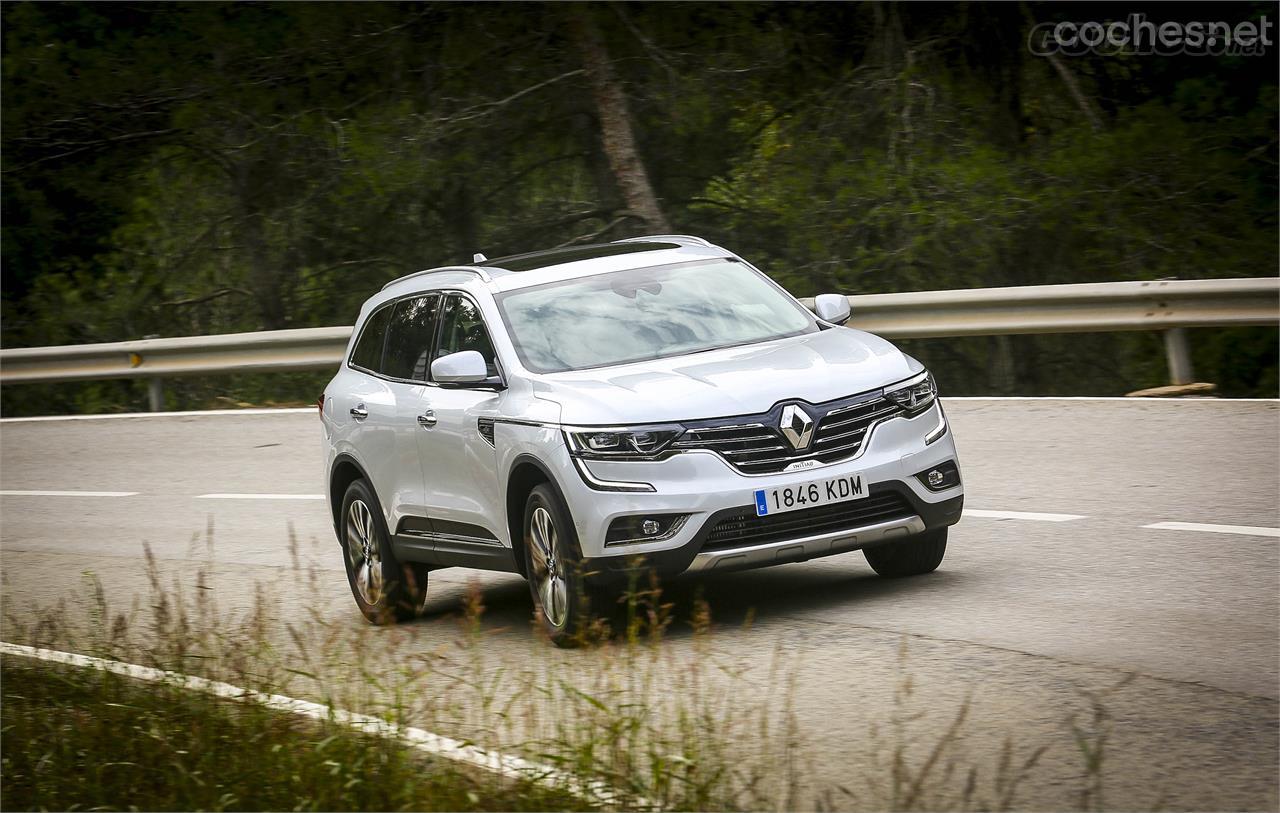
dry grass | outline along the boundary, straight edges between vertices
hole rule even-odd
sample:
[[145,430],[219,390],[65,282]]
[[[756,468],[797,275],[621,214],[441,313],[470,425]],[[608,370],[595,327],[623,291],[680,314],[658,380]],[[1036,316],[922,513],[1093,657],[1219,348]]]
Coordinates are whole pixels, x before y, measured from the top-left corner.
[[[39,609],[5,610],[6,640],[62,649],[217,679],[250,689],[299,697],[511,751],[585,778],[601,779],[622,793],[628,808],[647,802],[664,809],[717,810],[841,809],[940,810],[1014,809],[1019,787],[1033,774],[1045,748],[1026,749],[1007,739],[998,763],[983,772],[969,763],[963,742],[969,705],[929,717],[915,712],[905,646],[893,707],[884,719],[870,718],[866,732],[874,757],[837,787],[814,788],[803,779],[807,745],[792,713],[799,662],[766,651],[750,669],[717,653],[710,606],[696,600],[689,618],[674,619],[656,583],[630,590],[615,617],[588,630],[585,650],[547,656],[549,644],[528,636],[529,657],[487,645],[502,632],[486,624],[481,592],[473,588],[450,642],[424,650],[420,624],[382,630],[331,621],[316,607],[282,607],[279,586],[258,585],[251,606],[233,612],[220,609],[208,565],[197,571],[187,587],[165,578],[148,550],[149,595],[124,609],[112,606],[99,580],[87,573],[81,597]],[[1085,763],[1080,807],[1100,806],[1103,741],[1079,729]],[[336,575],[301,563],[295,542],[294,595],[323,594],[322,583]],[[285,726],[298,734],[278,737],[271,746],[304,752],[332,733]],[[480,788],[479,801],[456,809],[523,804],[496,785]],[[244,804],[253,776],[230,773],[226,789],[243,807],[295,805]],[[170,807],[216,807],[215,800],[173,796]],[[571,806],[563,789],[553,789],[537,803],[551,807]],[[298,796],[295,804],[340,808],[350,803]],[[369,797],[365,809],[395,808],[398,797]],[[3,709],[7,754],[14,707],[7,697]],[[183,705],[181,699],[164,694],[150,712]],[[673,622],[688,628],[676,647],[667,639]],[[84,805],[123,804],[119,799],[94,798],[88,785]],[[203,745],[231,750],[234,737]],[[6,797],[15,789],[7,769],[3,781]],[[104,701],[96,712],[105,722],[112,713]],[[348,775],[345,755],[334,775]],[[200,541],[212,551],[211,527]],[[73,804],[68,795],[53,807]]]
[[361,734],[336,724],[318,723],[250,704],[238,704],[164,684],[142,684],[114,674],[75,668],[53,667],[19,658],[5,658],[0,664],[4,743],[0,803],[6,810],[409,810],[539,810],[583,807],[573,796],[527,784],[500,783],[446,761],[428,759],[385,738]]

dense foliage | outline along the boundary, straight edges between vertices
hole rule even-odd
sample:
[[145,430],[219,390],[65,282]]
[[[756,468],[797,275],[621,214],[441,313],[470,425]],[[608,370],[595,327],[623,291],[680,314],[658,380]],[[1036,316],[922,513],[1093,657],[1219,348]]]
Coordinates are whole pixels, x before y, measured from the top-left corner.
[[469,772],[445,760],[432,760],[395,740],[362,734],[335,723],[318,723],[252,704],[239,705],[169,684],[144,684],[119,675],[78,667],[63,670],[7,656],[0,664],[0,714],[5,746],[0,762],[0,799],[6,810],[125,810],[464,811],[573,810],[587,807],[566,793],[494,778],[477,770]]
[[[10,347],[351,323],[360,302],[387,279],[430,265],[650,232],[657,218],[634,203],[617,169],[582,27],[586,20],[625,99],[637,149],[666,223],[734,248],[801,295],[1180,277],[1274,275],[1277,263],[1277,95],[1274,48],[1266,56],[1060,56],[1058,66],[1027,51],[1033,22],[1083,18],[1118,19],[1137,9],[1169,19],[1257,19],[1275,8],[1269,4],[1087,7],[1032,4],[502,4],[9,4],[3,7],[3,342]],[[936,369],[948,392],[1112,394],[1165,381],[1158,335],[1098,335],[910,342],[908,348]],[[1198,372],[1230,393],[1276,395],[1276,331],[1236,330],[1193,333]],[[319,375],[169,385],[170,406],[310,397]],[[41,390],[41,410],[137,407],[139,385],[101,383]],[[3,395],[5,413],[26,412],[37,390],[11,387]]]

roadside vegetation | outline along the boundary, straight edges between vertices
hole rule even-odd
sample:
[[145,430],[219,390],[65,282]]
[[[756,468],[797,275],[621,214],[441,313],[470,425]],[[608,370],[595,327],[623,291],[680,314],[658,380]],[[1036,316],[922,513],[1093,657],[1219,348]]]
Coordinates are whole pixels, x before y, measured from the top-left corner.
[[527,783],[501,782],[477,769],[467,771],[446,760],[429,759],[389,739],[361,734],[339,724],[314,722],[248,703],[235,703],[163,683],[145,683],[94,669],[54,666],[18,657],[6,657],[0,664],[0,714],[3,718],[0,805],[7,810],[408,810],[453,811],[574,809],[583,806],[581,800]]
[[[948,709],[915,697],[905,643],[892,708],[874,709],[848,733],[871,744],[870,758],[836,786],[817,786],[804,773],[808,750],[821,745],[808,741],[792,713],[800,664],[780,648],[746,663],[718,654],[711,608],[697,600],[679,616],[654,585],[640,585],[610,617],[588,632],[585,648],[567,653],[487,622],[481,592],[473,589],[457,618],[378,629],[328,618],[315,607],[299,610],[272,596],[324,595],[320,579],[332,575],[298,564],[295,584],[260,586],[251,607],[220,609],[211,566],[185,581],[168,580],[148,554],[149,588],[115,607],[91,573],[76,598],[16,609],[6,593],[2,639],[220,680],[254,691],[289,696],[416,727],[532,761],[613,789],[616,807],[703,810],[885,809],[918,810],[1014,809],[1040,765],[1046,745],[1020,742],[1012,731],[994,759],[975,759],[968,740],[969,703]],[[0,776],[0,803],[4,808],[281,809],[569,809],[592,806],[570,786],[513,785],[466,766],[426,757],[391,740],[158,684],[7,657],[0,675],[3,772]],[[1079,790],[1064,789],[1058,806],[1092,810],[1102,803],[1106,709],[1094,702],[1092,717],[1063,727],[1061,746],[1081,751]],[[530,647],[526,660],[494,655],[493,636],[503,636],[502,647]],[[443,645],[439,635],[423,636],[423,624],[458,624]]]

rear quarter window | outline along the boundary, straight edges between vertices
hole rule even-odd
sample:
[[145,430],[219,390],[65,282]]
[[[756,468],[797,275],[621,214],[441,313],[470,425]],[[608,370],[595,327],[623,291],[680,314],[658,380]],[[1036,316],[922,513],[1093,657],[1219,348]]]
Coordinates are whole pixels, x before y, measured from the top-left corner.
[[374,372],[380,371],[384,342],[391,313],[391,306],[384,306],[369,317],[365,323],[349,360],[352,365]]

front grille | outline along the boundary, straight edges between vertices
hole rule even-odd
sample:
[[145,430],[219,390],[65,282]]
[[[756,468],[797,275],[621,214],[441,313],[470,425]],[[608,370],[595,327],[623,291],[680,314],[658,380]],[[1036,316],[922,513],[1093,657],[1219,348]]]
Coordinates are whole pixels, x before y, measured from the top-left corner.
[[861,499],[772,515],[756,516],[754,507],[744,507],[718,520],[705,538],[702,550],[711,550],[771,543],[861,527],[889,520],[913,516],[915,511],[905,497],[897,491],[882,491]]
[[816,422],[812,440],[807,448],[795,450],[778,429],[783,404],[762,415],[690,426],[672,448],[687,450],[697,449],[716,451],[741,471],[750,474],[777,473],[796,461],[813,459],[825,464],[856,455],[874,423],[901,413],[901,407],[877,392],[820,405],[801,405]]
[[682,449],[702,449],[714,451],[720,454],[741,470],[752,473],[781,470],[775,463],[787,459],[788,450],[794,451],[777,431],[760,423],[750,423],[728,426],[699,428],[686,431],[673,446]]
[[815,456],[823,462],[830,462],[856,453],[872,425],[878,421],[901,412],[901,408],[894,401],[881,397],[869,401],[835,408],[826,414],[817,425],[812,444]]

